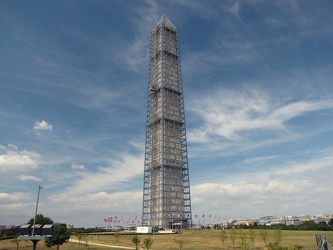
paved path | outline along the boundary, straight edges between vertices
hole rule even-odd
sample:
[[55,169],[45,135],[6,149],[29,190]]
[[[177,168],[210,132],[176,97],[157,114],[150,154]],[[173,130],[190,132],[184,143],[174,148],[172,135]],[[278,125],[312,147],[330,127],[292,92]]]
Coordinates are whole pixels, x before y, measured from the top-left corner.
[[[113,245],[109,245],[97,243],[88,242],[86,243],[83,241],[81,241],[81,244],[86,244],[91,245],[104,247],[109,248],[124,249],[131,250],[136,248],[129,247],[126,247]],[[79,243],[79,240],[69,239],[69,242],[78,243]]]

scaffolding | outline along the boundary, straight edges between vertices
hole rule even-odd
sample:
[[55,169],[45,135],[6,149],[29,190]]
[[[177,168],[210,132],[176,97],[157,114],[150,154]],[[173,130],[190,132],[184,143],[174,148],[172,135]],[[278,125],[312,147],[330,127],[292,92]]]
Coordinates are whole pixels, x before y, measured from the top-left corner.
[[156,226],[164,228],[191,228],[192,222],[189,176],[186,131],[180,57],[178,41],[178,33],[176,28],[169,19],[163,16],[156,24],[151,33],[151,41],[149,71],[148,92],[146,133],[145,150],[144,177],[142,221],[143,225],[152,226]]

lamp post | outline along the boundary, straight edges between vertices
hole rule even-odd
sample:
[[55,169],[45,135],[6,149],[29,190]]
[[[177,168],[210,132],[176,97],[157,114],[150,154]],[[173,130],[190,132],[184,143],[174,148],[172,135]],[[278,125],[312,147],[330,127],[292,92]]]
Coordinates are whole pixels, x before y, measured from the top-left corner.
[[41,240],[52,240],[52,235],[44,234],[43,232],[39,232],[38,235],[35,235],[35,231],[36,219],[37,215],[39,198],[40,194],[40,189],[41,191],[42,187],[40,184],[38,187],[38,192],[36,206],[35,214],[33,224],[32,230],[32,234],[26,235],[26,233],[25,232],[23,236],[22,234],[16,238],[19,240],[31,240],[33,243],[32,249],[35,250],[37,249],[37,243]]
[[33,226],[32,236],[34,236],[35,226],[36,218],[37,214],[38,206],[40,191],[42,188],[41,184],[40,186],[39,184],[38,191],[36,206],[34,219]]

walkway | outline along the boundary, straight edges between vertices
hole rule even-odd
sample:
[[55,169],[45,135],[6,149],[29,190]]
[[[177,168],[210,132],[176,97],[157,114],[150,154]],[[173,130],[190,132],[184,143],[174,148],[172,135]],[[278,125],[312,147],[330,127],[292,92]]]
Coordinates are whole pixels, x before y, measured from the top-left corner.
[[[113,245],[109,245],[97,243],[87,242],[87,243],[83,241],[81,241],[80,244],[86,244],[95,246],[99,246],[109,248],[123,249],[130,250],[132,250],[136,248],[129,247],[119,246]],[[79,243],[79,240],[69,239],[69,242],[78,243]]]

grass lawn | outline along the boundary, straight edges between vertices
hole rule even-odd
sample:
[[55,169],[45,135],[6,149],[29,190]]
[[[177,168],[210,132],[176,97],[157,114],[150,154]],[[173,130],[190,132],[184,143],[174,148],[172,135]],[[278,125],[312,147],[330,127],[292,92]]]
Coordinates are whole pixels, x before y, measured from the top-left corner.
[[[175,239],[182,240],[188,242],[183,249],[202,250],[221,249],[233,249],[233,244],[228,233],[224,243],[224,247],[222,248],[222,243],[219,236],[220,230],[184,230],[182,234],[160,235],[139,235],[142,244],[144,238],[149,237],[153,240],[152,249],[176,250],[180,248],[175,241]],[[329,247],[333,247],[333,232],[296,231],[281,231],[282,237],[280,244],[282,246],[288,247],[296,245],[302,245],[304,250],[316,249],[315,234],[320,234],[326,236],[330,243]],[[112,234],[109,235],[89,235],[87,238],[87,242],[128,247],[133,249],[134,245],[131,241],[132,235],[121,234],[118,239]],[[61,246],[60,249],[70,250],[88,249],[92,250],[97,249],[106,249],[105,247],[93,246],[89,246],[89,248],[85,246],[86,240],[82,240],[80,245],[76,243],[66,243]],[[260,238],[259,230],[254,230],[256,235],[254,242],[254,248],[252,248],[252,243],[248,238],[246,240],[251,249],[264,249],[265,244],[261,237]],[[16,244],[10,240],[4,240],[0,242],[0,250],[16,250]],[[25,250],[32,249],[32,243],[28,241],[21,241],[19,245],[20,250],[27,249]],[[274,242],[274,230],[267,230],[268,234],[267,242]],[[44,242],[38,242],[37,249],[39,250],[48,248],[44,246]],[[235,241],[235,249],[242,249],[240,246],[240,240],[238,237]],[[237,230],[238,233],[242,232],[244,234],[248,236],[250,230]],[[118,249],[116,248],[107,248],[110,249]],[[72,239],[76,239],[73,235]]]

